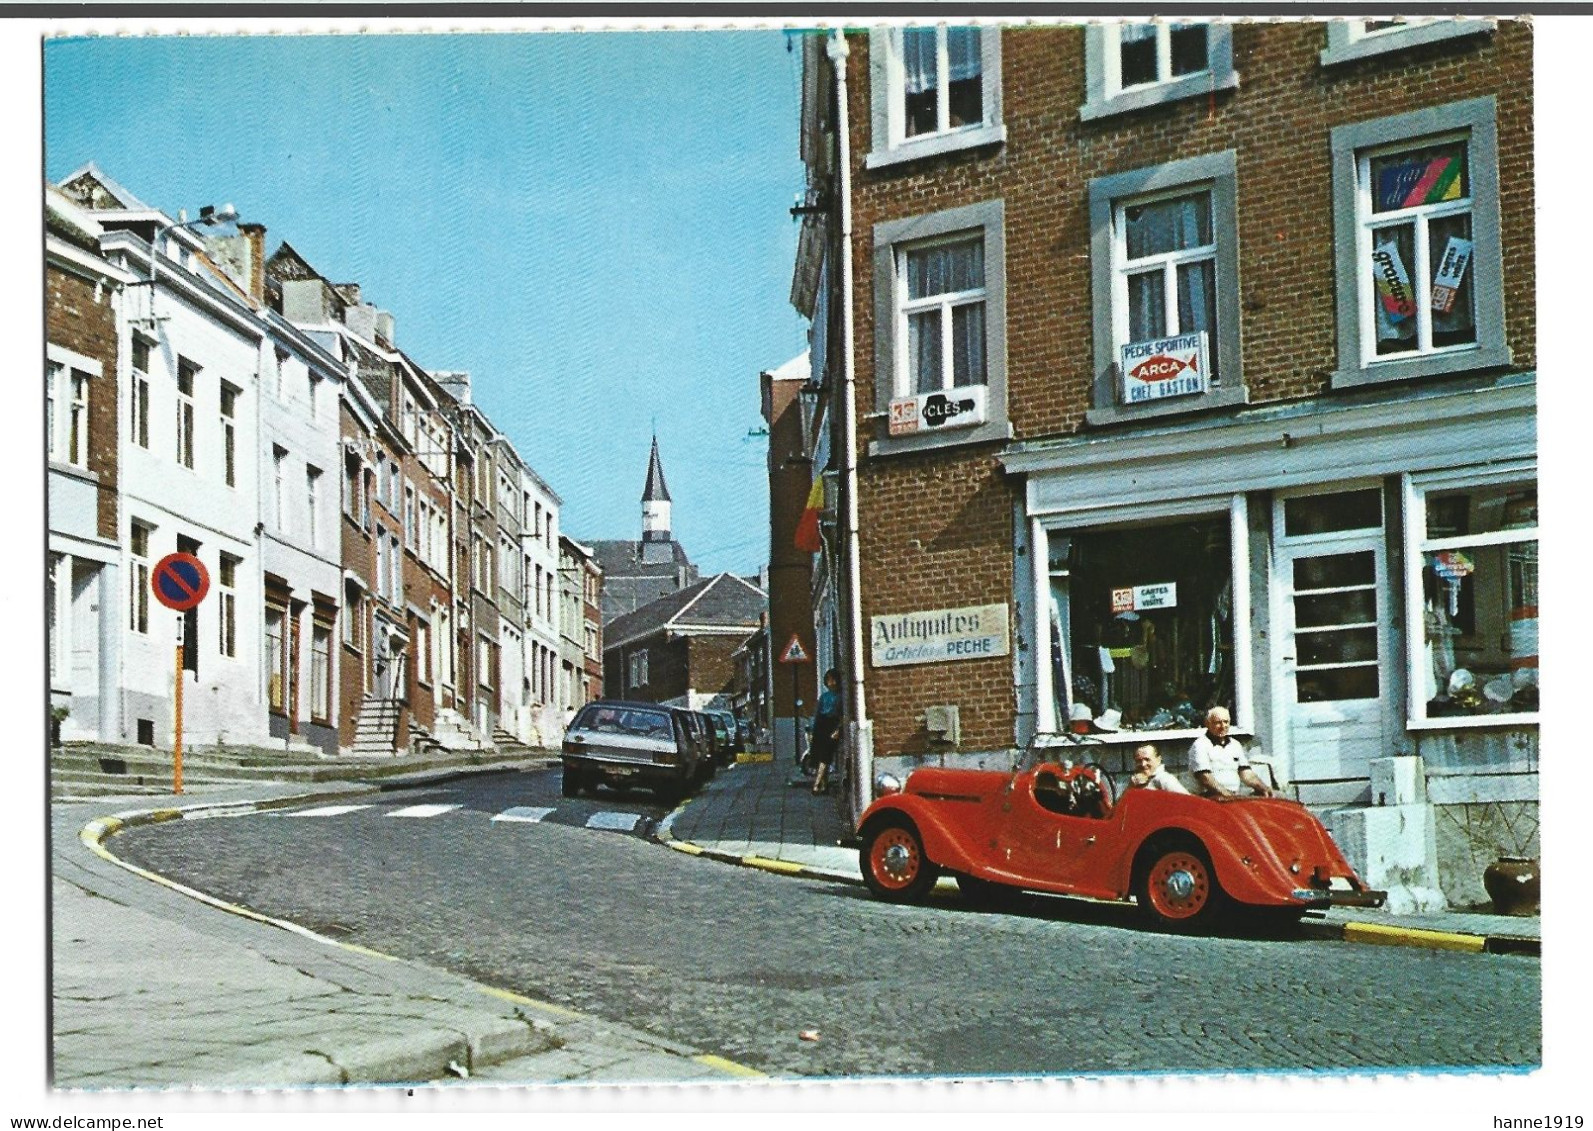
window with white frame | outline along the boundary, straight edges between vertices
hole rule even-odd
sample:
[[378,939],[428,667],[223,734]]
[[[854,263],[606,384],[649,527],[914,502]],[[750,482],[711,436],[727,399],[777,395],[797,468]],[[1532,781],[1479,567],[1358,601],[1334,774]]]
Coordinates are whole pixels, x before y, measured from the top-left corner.
[[331,644],[332,626],[324,620],[317,618],[312,625],[310,676],[310,712],[313,721],[325,723],[331,716]]
[[1236,157],[1232,150],[1095,179],[1090,185],[1092,292],[1095,320],[1095,407],[1087,416],[1093,424],[1127,417],[1173,413],[1241,401],[1236,190]]
[[403,487],[403,499],[405,542],[406,547],[412,550],[418,549],[418,528],[420,517],[417,508],[416,492],[413,486],[407,483]]
[[1319,56],[1322,66],[1331,66],[1438,42],[1489,33],[1494,29],[1494,20],[1437,17],[1425,18],[1349,19],[1330,21],[1325,26],[1327,45]]
[[1249,642],[1235,638],[1243,629],[1234,616],[1232,512],[1146,520],[1132,525],[1054,530],[1048,534],[1049,604],[1045,617],[1049,626],[1052,701],[1059,729],[1085,707],[1103,729],[1125,731],[1189,731],[1201,727],[1206,710],[1213,705],[1229,706],[1241,727],[1251,722],[1238,716],[1234,655]]
[[50,460],[86,468],[89,443],[89,417],[90,373],[84,369],[55,361],[48,361],[46,367],[46,428]]
[[384,527],[378,523],[375,530],[376,576],[376,595],[384,600],[391,600],[388,589],[389,566],[388,561],[388,541]]
[[876,325],[875,346],[877,407],[887,424],[876,446],[883,451],[1007,438],[1005,367],[1005,263],[1002,201],[998,200],[876,225],[874,239]]
[[1444,725],[1469,719],[1496,720],[1505,715],[1536,715],[1539,710],[1539,624],[1537,482],[1529,472],[1462,479],[1452,476],[1415,479],[1412,490],[1414,535],[1419,545],[1419,582],[1413,578],[1411,637],[1420,644],[1410,654],[1413,721],[1443,720]]
[[130,560],[128,601],[130,630],[142,634],[147,634],[149,630],[150,558],[150,537],[151,527],[134,520],[129,527],[129,542]]
[[649,654],[647,650],[633,652],[628,656],[629,680],[628,686],[632,689],[644,688],[649,683]]
[[219,597],[218,620],[218,650],[221,656],[237,658],[237,569],[240,559],[223,552],[220,556],[218,568],[218,593]]
[[286,629],[286,610],[268,603],[265,614],[266,656],[266,677],[269,709],[276,713],[284,713],[287,701],[287,657],[288,645]]
[[320,469],[307,465],[305,485],[306,489],[307,524],[307,538],[309,545],[313,548],[317,547],[320,539],[319,520],[319,513],[321,505],[320,488],[322,473]]
[[1332,376],[1336,387],[1507,365],[1511,357],[1505,337],[1494,98],[1489,97],[1336,128],[1332,132],[1339,369]]
[[403,559],[399,535],[395,532],[388,535],[388,561],[391,574],[389,585],[389,600],[396,606],[402,605],[404,600],[404,591],[402,571]]
[[131,354],[131,386],[129,392],[130,422],[130,438],[133,443],[146,449],[150,447],[149,432],[150,393],[149,374],[151,342],[141,335],[135,334],[132,339]]
[[230,487],[236,486],[236,409],[239,390],[223,381],[220,387],[219,397],[224,479],[225,484]]
[[309,416],[311,420],[317,420],[320,416],[323,397],[322,389],[324,382],[323,378],[314,373],[308,375]]
[[194,466],[194,447],[195,407],[194,400],[195,380],[199,367],[185,358],[178,358],[176,416],[176,459],[179,464],[191,470]]
[[1233,68],[1232,28],[1224,23],[1155,22],[1094,24],[1085,29],[1086,101],[1080,110],[1080,118],[1089,120],[1159,105],[1238,86],[1239,78]]
[[286,449],[274,444],[272,449],[273,467],[273,509],[275,528],[280,533],[287,533],[289,526],[289,506],[286,481],[288,453]]
[[865,161],[870,168],[941,153],[1004,142],[1006,130],[1001,121],[1000,68],[1001,32],[996,28],[938,26],[876,29],[870,37],[873,146]]
[[342,612],[342,637],[344,644],[354,649],[359,649],[362,645],[363,637],[364,601],[363,592],[359,585],[350,579],[345,584],[345,600]]

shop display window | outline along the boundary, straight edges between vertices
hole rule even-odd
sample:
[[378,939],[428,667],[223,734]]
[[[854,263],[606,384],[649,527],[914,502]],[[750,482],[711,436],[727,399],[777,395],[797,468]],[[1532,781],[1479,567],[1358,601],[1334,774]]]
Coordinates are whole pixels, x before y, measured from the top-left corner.
[[1424,536],[1421,546],[1422,647],[1413,655],[1419,716],[1430,719],[1536,713],[1539,709],[1537,490],[1534,481],[1426,491],[1423,500]]
[[1209,706],[1234,702],[1234,634],[1229,519],[1212,517],[1121,529],[1052,533],[1049,544],[1052,682],[1059,726],[1083,723],[1086,710],[1094,730],[1159,731],[1198,728]]

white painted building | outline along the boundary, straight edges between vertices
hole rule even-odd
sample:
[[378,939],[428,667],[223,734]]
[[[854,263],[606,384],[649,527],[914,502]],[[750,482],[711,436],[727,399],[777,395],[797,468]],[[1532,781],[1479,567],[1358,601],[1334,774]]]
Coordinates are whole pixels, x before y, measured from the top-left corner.
[[525,636],[526,670],[529,682],[532,737],[537,745],[557,746],[562,738],[567,693],[561,689],[560,588],[565,582],[559,571],[559,510],[563,501],[533,469],[522,465],[520,485],[524,509],[524,526],[521,544],[524,571],[526,627]]
[[[120,647],[119,724],[103,740],[171,747],[173,737],[175,652],[180,629],[185,637],[184,745],[269,745],[264,704],[262,606],[261,544],[257,528],[258,468],[250,453],[259,450],[259,376],[275,360],[266,327],[243,292],[209,262],[202,238],[127,194],[90,167],[62,183],[73,196],[85,190],[78,178],[92,179],[98,196],[90,212],[105,229],[101,242],[104,257],[141,281],[126,288],[117,377],[126,409],[118,431],[120,571],[126,582]],[[150,591],[150,572],[164,555],[179,550],[196,554],[210,572],[211,594],[196,610],[180,615],[157,604]],[[152,263],[151,242],[160,252]]]

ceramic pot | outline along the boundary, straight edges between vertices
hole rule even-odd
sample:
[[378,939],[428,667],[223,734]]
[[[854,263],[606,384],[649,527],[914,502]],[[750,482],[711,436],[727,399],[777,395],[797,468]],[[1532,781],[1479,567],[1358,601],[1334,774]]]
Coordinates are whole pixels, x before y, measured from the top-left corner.
[[1494,909],[1498,914],[1527,916],[1538,914],[1540,899],[1540,871],[1538,859],[1533,858],[1504,856],[1488,866],[1483,875],[1483,885],[1493,903]]

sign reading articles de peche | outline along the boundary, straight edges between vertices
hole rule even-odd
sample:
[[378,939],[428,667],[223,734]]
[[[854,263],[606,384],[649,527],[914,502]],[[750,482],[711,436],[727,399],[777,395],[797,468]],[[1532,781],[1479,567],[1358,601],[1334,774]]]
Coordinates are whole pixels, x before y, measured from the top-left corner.
[[986,605],[871,617],[871,663],[875,667],[1005,656],[1009,654],[1008,607],[1004,604]]

